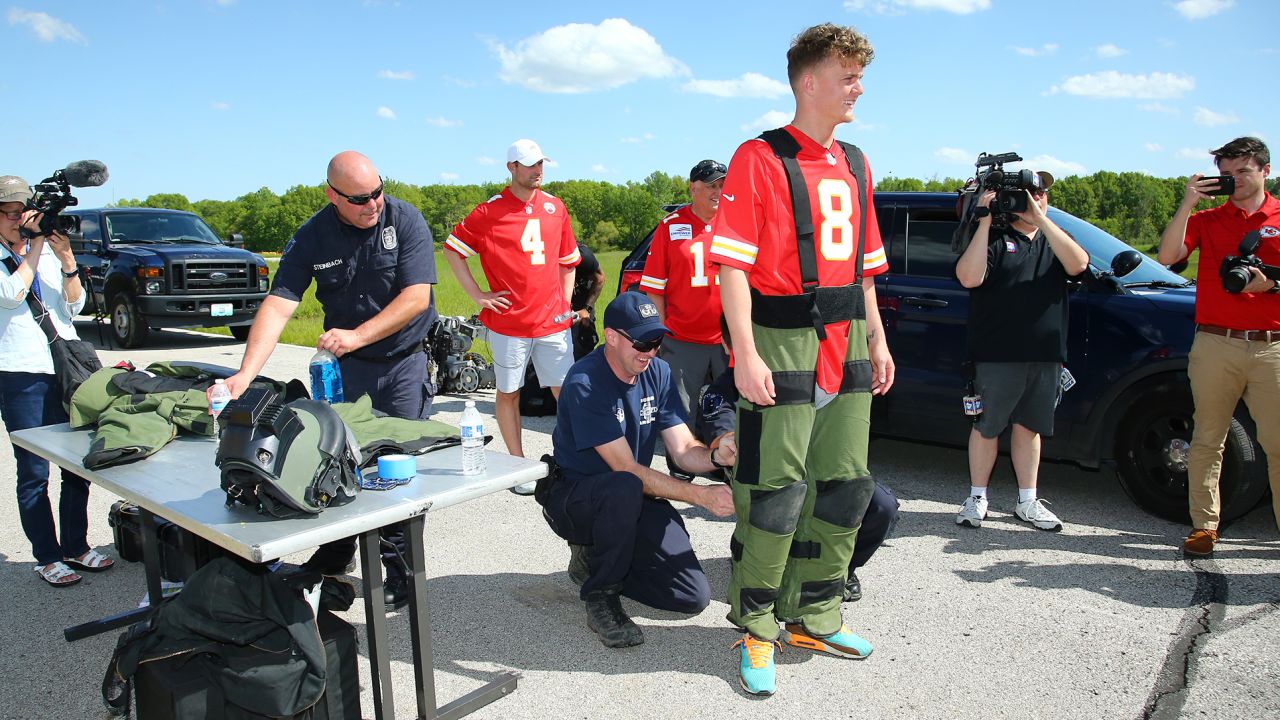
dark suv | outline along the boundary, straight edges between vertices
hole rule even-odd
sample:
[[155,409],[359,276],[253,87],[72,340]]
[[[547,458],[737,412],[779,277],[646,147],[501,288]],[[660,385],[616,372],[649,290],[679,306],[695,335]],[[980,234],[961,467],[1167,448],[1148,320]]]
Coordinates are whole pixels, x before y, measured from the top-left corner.
[[[1068,368],[1078,382],[1063,398],[1055,418],[1055,436],[1044,440],[1042,456],[1091,468],[1112,465],[1125,491],[1147,512],[1183,523],[1188,519],[1186,460],[1192,426],[1193,405],[1185,369],[1194,331],[1195,285],[1094,226],[1052,207],[1049,216],[1090,253],[1090,267],[1071,291]],[[971,427],[962,410],[968,292],[955,279],[951,238],[957,223],[955,193],[882,192],[875,195],[877,214],[890,265],[890,273],[876,277],[878,302],[898,375],[891,391],[873,403],[872,432],[878,436],[965,446]],[[1221,477],[1223,519],[1233,519],[1253,509],[1267,494],[1266,460],[1254,440],[1254,424],[1241,404],[1228,434]],[[623,262],[623,274],[641,269],[652,235]]]
[[268,289],[268,267],[262,256],[244,250],[239,236],[234,234],[226,244],[195,214],[183,211],[146,208],[106,208],[63,211],[80,218],[81,231],[70,238],[78,263],[87,269],[93,292],[84,312],[104,312],[109,318],[113,337],[120,347],[132,348],[144,343],[149,327],[229,326],[234,338],[246,340],[253,318]]

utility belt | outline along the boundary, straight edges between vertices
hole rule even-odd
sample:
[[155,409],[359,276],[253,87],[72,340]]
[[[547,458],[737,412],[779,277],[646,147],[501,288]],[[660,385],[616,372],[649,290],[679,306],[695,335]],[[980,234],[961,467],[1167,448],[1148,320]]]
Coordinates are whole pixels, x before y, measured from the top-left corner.
[[424,352],[423,348],[421,343],[414,343],[407,348],[396,352],[384,355],[370,356],[362,355],[358,353],[352,353],[351,356],[360,360],[370,362],[390,363],[397,362],[420,352]]
[[861,284],[856,283],[842,286],[818,287],[796,295],[763,295],[753,288],[751,292],[752,300],[752,322],[760,326],[777,329],[796,329],[813,327],[818,333],[820,339],[825,339],[824,325],[857,319],[865,319],[865,297]]

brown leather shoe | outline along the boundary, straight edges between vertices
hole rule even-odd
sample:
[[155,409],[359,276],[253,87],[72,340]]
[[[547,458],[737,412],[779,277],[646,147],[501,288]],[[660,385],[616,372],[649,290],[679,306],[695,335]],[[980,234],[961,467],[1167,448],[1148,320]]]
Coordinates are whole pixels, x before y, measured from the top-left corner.
[[1183,549],[1185,554],[1199,556],[1206,556],[1212,553],[1218,538],[1218,534],[1216,530],[1203,529],[1194,529],[1183,543]]

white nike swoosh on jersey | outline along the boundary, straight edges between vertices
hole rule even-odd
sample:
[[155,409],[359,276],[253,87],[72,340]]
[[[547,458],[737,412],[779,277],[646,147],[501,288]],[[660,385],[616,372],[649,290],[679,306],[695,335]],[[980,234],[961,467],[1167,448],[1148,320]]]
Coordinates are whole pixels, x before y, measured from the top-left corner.
[[735,197],[734,195],[726,194],[722,193],[721,197],[726,200],[730,202],[734,201]]

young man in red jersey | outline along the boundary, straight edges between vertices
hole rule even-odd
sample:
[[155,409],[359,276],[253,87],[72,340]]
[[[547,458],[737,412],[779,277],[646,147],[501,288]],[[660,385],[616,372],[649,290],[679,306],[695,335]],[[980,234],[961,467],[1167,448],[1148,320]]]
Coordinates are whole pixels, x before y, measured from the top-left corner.
[[1246,233],[1257,232],[1260,240],[1255,256],[1265,264],[1280,265],[1280,201],[1266,191],[1265,183],[1270,171],[1268,147],[1256,137],[1240,137],[1211,152],[1220,174],[1234,178],[1235,189],[1228,201],[1214,208],[1192,214],[1197,203],[1216,189],[1217,181],[1195,173],[1189,178],[1183,200],[1163,234],[1158,254],[1159,262],[1173,265],[1195,249],[1200,249],[1196,297],[1197,332],[1189,356],[1188,372],[1194,403],[1194,427],[1188,461],[1188,484],[1192,531],[1183,544],[1185,554],[1201,556],[1211,554],[1217,541],[1220,518],[1219,480],[1224,442],[1238,401],[1243,398],[1256,422],[1259,442],[1266,453],[1275,514],[1280,525],[1280,283],[1266,276],[1256,267],[1245,268],[1248,279],[1238,292],[1228,292],[1218,274],[1224,257],[1236,255]]
[[662,220],[655,232],[641,281],[641,290],[649,295],[670,333],[658,354],[670,365],[682,404],[692,419],[701,387],[727,370],[728,358],[722,347],[719,323],[721,308],[719,276],[709,257],[712,223],[719,206],[726,166],[709,158],[692,167],[689,178],[691,203],[676,210]]
[[795,646],[853,658],[867,657],[872,646],[843,625],[840,609],[847,569],[864,512],[875,488],[866,462],[871,396],[889,391],[895,375],[878,312],[872,276],[888,269],[872,204],[869,166],[856,148],[834,141],[835,127],[853,120],[854,105],[863,92],[863,70],[874,55],[868,40],[852,28],[826,24],[803,30],[788,51],[788,75],[797,105],[794,122],[741,145],[731,160],[713,230],[711,259],[719,264],[722,300],[735,354],[735,378],[740,394],[736,435],[739,453],[732,480],[737,521],[731,546],[730,621],[742,629],[739,672],[743,687],[752,694],[771,695],[775,688],[773,649],[779,638]]
[[[546,157],[536,142],[522,138],[509,146],[507,167],[511,174],[511,184],[500,193],[478,206],[456,226],[445,244],[445,259],[467,294],[481,309],[479,320],[489,331],[488,341],[493,352],[497,385],[495,415],[509,454],[523,457],[519,408],[519,392],[527,363],[533,361],[540,382],[558,396],[559,388],[573,362],[570,327],[573,316],[569,302],[579,255],[569,216],[561,200],[540,190]],[[478,255],[489,289],[482,292],[473,276],[466,260]],[[518,494],[531,495],[536,484],[531,482],[512,489]]]

